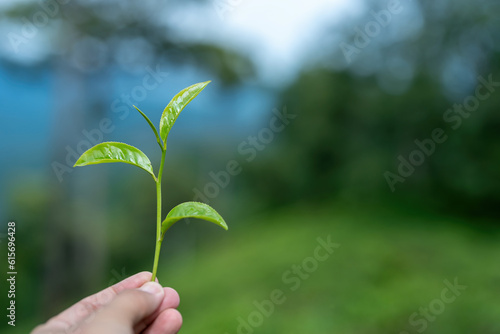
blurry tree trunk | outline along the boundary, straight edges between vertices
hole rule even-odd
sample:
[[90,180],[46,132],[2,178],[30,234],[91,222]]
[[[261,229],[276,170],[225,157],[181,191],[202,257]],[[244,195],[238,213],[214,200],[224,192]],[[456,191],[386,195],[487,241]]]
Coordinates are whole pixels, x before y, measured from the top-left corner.
[[[73,164],[81,151],[87,149],[89,140],[83,135],[83,130],[91,131],[98,128],[99,121],[104,117],[105,109],[102,95],[93,91],[98,84],[107,81],[102,71],[95,75],[83,74],[74,69],[66,61],[57,61],[54,89],[54,109],[52,147],[52,161],[60,163],[66,167],[60,174],[60,179],[51,169],[51,206],[47,225],[46,248],[44,256],[43,309],[48,317],[57,312],[68,299],[77,299],[83,297],[82,293],[93,290],[101,282],[107,256],[106,241],[106,218],[105,209],[107,184],[104,169],[93,169],[90,175],[86,169],[74,170],[68,163]],[[68,155],[68,151],[77,153]]]

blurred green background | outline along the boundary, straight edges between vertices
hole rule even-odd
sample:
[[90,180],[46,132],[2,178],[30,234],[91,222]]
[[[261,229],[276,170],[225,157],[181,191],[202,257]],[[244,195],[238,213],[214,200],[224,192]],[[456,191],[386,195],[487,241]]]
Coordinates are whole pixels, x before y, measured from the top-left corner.
[[[213,81],[182,113],[170,134],[164,179],[164,212],[180,202],[196,199],[214,206],[228,222],[229,232],[194,220],[178,222],[167,234],[160,259],[159,281],[179,291],[184,322],[182,333],[341,333],[364,334],[393,333],[500,333],[500,245],[500,113],[500,4],[496,1],[322,1],[141,1],[1,1],[0,6],[0,221],[2,277],[7,274],[7,221],[16,221],[16,328],[8,327],[5,315],[0,325],[1,333],[25,333],[80,299],[140,271],[151,270],[155,232],[155,191],[149,175],[130,166],[116,164],[74,169],[69,167],[83,150],[100,141],[123,141],[140,148],[151,157],[156,170],[160,152],[147,124],[131,106],[138,105],[156,124],[166,104],[177,91],[198,81]],[[4,311],[8,305],[6,277],[2,280],[1,301]],[[242,170],[236,176],[226,173],[230,161],[236,161]]]

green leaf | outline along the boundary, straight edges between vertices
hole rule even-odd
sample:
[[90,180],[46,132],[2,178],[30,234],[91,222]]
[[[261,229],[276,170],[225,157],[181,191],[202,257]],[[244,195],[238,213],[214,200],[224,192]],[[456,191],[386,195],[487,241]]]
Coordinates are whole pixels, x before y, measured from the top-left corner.
[[216,224],[227,230],[228,227],[224,220],[213,208],[208,205],[204,203],[196,202],[185,202],[173,208],[168,214],[163,222],[161,227],[162,231],[162,240],[165,232],[175,223],[184,218],[196,218],[205,220]]
[[186,106],[190,102],[211,82],[207,81],[205,82],[198,83],[184,89],[177,94],[172,99],[166,107],[161,117],[160,124],[160,134],[161,140],[165,143],[170,130],[175,122],[180,113]]
[[156,180],[150,160],[142,151],[128,144],[116,142],[105,142],[96,145],[82,154],[75,164],[74,167],[90,165],[95,164],[120,162],[127,163],[142,168],[152,175],[155,180]]
[[160,140],[160,138],[157,131],[155,127],[151,121],[139,108],[134,105],[132,106],[143,116],[150,126],[154,133],[156,137],[158,143],[163,150],[163,146]]

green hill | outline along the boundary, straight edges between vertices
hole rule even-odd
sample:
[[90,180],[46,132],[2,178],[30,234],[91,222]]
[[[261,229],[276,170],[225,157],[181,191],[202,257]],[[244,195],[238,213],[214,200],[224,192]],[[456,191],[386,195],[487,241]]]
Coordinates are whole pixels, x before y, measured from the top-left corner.
[[[168,284],[174,286],[181,295],[181,311],[184,317],[183,333],[319,333],[361,334],[366,333],[464,333],[500,333],[500,304],[497,299],[500,294],[500,250],[498,234],[475,231],[452,219],[412,213],[374,212],[362,210],[343,210],[304,208],[280,212],[248,222],[233,222],[227,236],[215,246],[209,239],[194,258],[170,265],[159,277],[168,277]],[[328,239],[340,245],[325,259],[327,252],[317,252],[323,261],[315,260],[315,251],[319,244],[317,238]],[[454,293],[444,289],[455,284],[459,286]],[[262,302],[275,297],[275,302]]]

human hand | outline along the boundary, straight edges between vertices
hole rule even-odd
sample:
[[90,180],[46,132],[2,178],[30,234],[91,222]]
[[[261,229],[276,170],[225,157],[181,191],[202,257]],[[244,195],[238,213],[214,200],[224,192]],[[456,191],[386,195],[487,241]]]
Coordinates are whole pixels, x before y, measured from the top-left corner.
[[150,334],[174,334],[178,332],[182,324],[182,317],[176,309],[179,304],[179,296],[174,289],[161,287],[157,282],[151,282],[151,272],[141,272],[82,300],[33,330],[30,334],[133,334],[137,333]]

